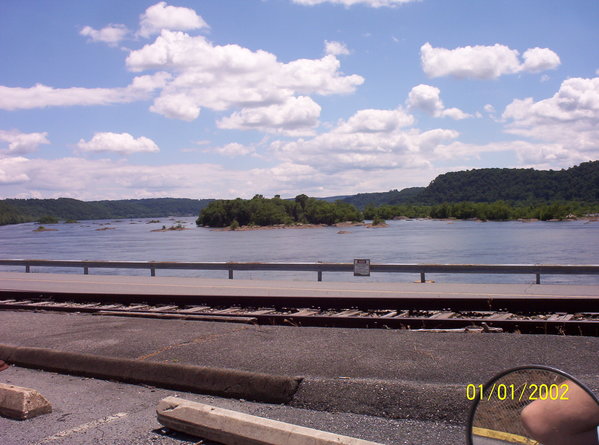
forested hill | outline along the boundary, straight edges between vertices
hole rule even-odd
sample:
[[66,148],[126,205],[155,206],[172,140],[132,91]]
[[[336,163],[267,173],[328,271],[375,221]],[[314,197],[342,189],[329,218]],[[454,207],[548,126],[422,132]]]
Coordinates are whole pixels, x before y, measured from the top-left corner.
[[172,216],[195,216],[213,200],[209,199],[161,198],[103,201],[84,201],[68,198],[59,198],[57,199],[8,199],[0,201],[0,224],[9,224],[36,221],[43,217],[48,216],[66,220],[91,219],[133,218]]
[[368,205],[372,205],[376,206],[383,205],[391,205],[402,204],[419,203],[419,196],[425,189],[425,187],[413,187],[411,188],[406,188],[399,191],[395,189],[387,192],[363,193],[346,197],[341,200],[362,209]]
[[546,171],[530,169],[481,169],[448,173],[438,176],[423,192],[420,196],[421,200],[437,203],[442,202],[457,202],[461,201],[492,202],[499,200],[514,201],[555,201],[564,200],[587,201],[599,201],[599,161],[592,161],[564,170],[556,171],[550,170]]
[[368,204],[376,205],[413,203],[424,204],[436,204],[446,202],[493,202],[501,200],[515,202],[533,202],[574,201],[599,202],[599,161],[590,161],[568,169],[556,171],[549,170],[492,168],[453,172],[440,175],[424,188],[415,188],[379,193],[358,194],[344,199],[344,201],[363,208]]

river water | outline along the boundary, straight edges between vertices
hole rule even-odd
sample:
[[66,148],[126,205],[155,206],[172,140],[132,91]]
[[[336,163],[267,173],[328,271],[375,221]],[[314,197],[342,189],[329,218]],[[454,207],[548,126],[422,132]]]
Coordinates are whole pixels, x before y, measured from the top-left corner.
[[[515,221],[503,222],[448,221],[428,220],[389,221],[387,228],[347,227],[330,227],[306,229],[283,229],[244,231],[218,231],[195,227],[195,217],[160,218],[158,223],[147,219],[84,221],[78,223],[47,225],[56,231],[33,232],[38,226],[32,223],[0,227],[0,258],[43,259],[161,261],[343,262],[352,262],[354,258],[368,258],[374,263],[516,264],[599,264],[599,222],[580,221],[527,223]],[[427,274],[427,278],[440,282],[534,282],[534,275],[463,275]],[[374,274],[370,277],[355,277],[350,273],[324,273],[323,280],[392,281],[416,281],[420,276],[409,274]],[[316,280],[316,272],[235,272],[235,278]],[[566,276],[542,276],[542,283],[566,283],[599,284],[599,276]],[[206,276],[226,278],[227,271],[158,271],[158,275]],[[148,270],[114,270],[92,269],[91,274],[148,274]],[[61,269],[39,268],[33,272],[59,272],[82,273],[81,269]],[[190,230],[154,232],[164,226],[169,227],[179,223]],[[0,270],[23,271],[23,267],[1,267]]]

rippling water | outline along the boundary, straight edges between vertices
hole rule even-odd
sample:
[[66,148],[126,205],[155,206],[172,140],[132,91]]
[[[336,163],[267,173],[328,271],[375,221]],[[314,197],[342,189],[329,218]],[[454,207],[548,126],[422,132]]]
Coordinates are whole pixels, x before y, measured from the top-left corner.
[[[370,258],[373,263],[531,264],[599,264],[599,222],[576,221],[523,223],[514,221],[508,222],[437,221],[431,220],[390,221],[387,228],[350,227],[346,228],[329,227],[313,229],[283,229],[229,232],[195,227],[195,217],[173,219],[161,218],[157,224],[148,219],[90,221],[46,226],[57,231],[33,232],[37,225],[32,223],[0,227],[0,257],[88,260],[187,261],[334,262],[352,262],[354,258]],[[533,282],[535,276],[503,275],[484,276],[429,274],[426,279],[449,282]],[[368,278],[354,277],[349,273],[324,273],[324,280],[414,281],[420,277],[409,274],[375,274]],[[235,272],[235,278],[295,279],[315,280],[317,273],[269,272]],[[599,284],[599,277],[587,276],[542,276],[542,282]],[[226,271],[209,272],[191,271],[186,272],[157,270],[158,275],[176,275],[226,277]],[[148,274],[148,271],[92,269],[90,273]],[[180,221],[189,231],[151,232],[162,227],[175,225]],[[4,267],[0,270],[22,271],[23,267]],[[81,273],[80,269],[60,269],[61,272]],[[52,271],[40,267],[39,272]],[[350,233],[338,234],[342,230]]]

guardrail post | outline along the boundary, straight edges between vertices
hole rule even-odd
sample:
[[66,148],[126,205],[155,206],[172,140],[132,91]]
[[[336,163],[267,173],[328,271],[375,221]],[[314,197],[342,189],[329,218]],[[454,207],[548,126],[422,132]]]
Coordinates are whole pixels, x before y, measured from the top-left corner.
[[425,283],[426,281],[425,276],[425,272],[420,272],[420,281],[421,283]]
[[536,276],[536,284],[540,284],[540,273],[537,273]]
[[233,278],[233,270],[234,269],[230,268],[228,270],[228,278],[232,280]]
[[317,279],[320,283],[322,280],[322,272],[320,269],[318,272],[318,277]]

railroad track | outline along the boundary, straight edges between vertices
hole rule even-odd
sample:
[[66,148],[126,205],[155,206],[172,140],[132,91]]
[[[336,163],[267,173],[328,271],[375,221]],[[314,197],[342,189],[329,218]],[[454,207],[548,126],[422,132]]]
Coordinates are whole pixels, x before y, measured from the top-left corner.
[[[9,298],[0,299],[0,310],[56,311],[86,313],[101,315],[247,323],[267,325],[374,328],[423,330],[439,331],[466,330],[489,332],[512,332],[546,334],[599,336],[599,313],[587,310],[563,311],[562,305],[553,307],[558,311],[546,311],[547,303],[537,301],[526,310],[521,310],[521,306],[507,302],[490,304],[489,297],[481,297],[479,302],[469,298],[468,304],[451,304],[453,300],[421,300],[419,304],[410,299],[387,302],[380,308],[372,307],[373,301],[352,302],[353,307],[343,307],[342,302],[323,299],[319,305],[301,306],[305,301],[300,298],[295,300],[286,298],[277,303],[263,306],[261,299],[247,299],[241,304],[225,297],[219,297],[220,303],[213,298],[205,297],[206,302],[190,305],[188,300],[180,301],[175,297],[170,297],[170,302],[163,297],[160,302],[152,301],[153,297],[139,298],[134,301],[126,301],[118,296],[62,294],[34,296],[30,294],[14,294]],[[267,302],[274,303],[277,298],[270,298]]]

